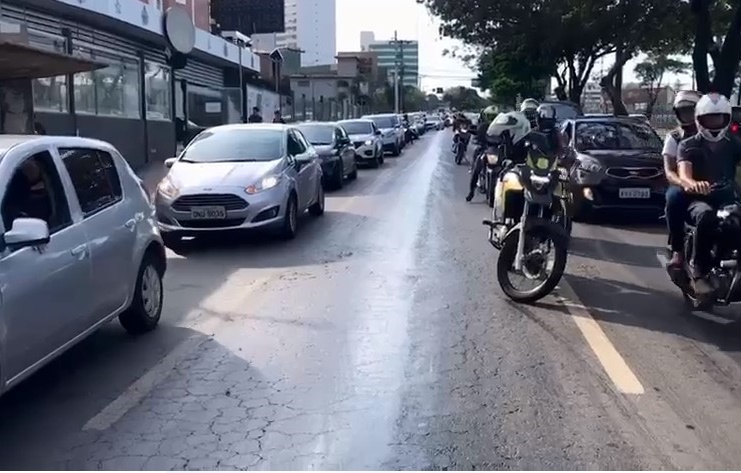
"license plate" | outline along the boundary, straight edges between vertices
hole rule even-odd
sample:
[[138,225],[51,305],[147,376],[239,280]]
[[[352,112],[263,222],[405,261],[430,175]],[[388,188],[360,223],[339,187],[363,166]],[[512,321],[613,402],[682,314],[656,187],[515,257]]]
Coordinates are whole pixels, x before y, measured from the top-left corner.
[[625,188],[619,190],[619,198],[624,199],[649,199],[651,194],[650,189],[648,188]]
[[191,219],[196,220],[221,219],[226,219],[226,211],[224,207],[213,206],[211,207],[195,207],[191,208]]

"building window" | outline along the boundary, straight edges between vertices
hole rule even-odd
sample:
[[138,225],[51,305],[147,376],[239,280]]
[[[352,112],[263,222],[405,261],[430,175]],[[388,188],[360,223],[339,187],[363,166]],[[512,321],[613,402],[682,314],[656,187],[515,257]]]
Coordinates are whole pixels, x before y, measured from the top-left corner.
[[102,115],[108,115],[121,117],[140,118],[140,93],[138,63],[131,61],[119,60],[119,62],[108,67],[94,72],[96,91],[97,114]]
[[95,83],[92,71],[84,73],[78,73],[74,75],[74,87],[75,107],[76,113],[85,113],[96,114]]
[[42,111],[68,112],[68,97],[67,80],[66,76],[58,76],[56,77],[34,79],[32,82],[34,109]]
[[146,101],[147,119],[156,120],[169,120],[171,116],[170,77],[170,71],[168,67],[147,61],[145,64],[145,81],[146,87],[145,91]]

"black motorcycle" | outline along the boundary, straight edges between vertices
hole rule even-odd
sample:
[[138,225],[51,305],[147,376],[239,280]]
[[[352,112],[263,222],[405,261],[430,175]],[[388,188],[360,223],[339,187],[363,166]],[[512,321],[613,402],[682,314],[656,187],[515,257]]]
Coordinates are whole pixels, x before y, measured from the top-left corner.
[[462,126],[459,130],[456,136],[457,136],[454,148],[455,163],[459,165],[464,161],[467,152],[468,146],[470,142],[471,136],[470,130],[466,126]]
[[[685,224],[685,231],[684,256],[685,266],[681,268],[666,267],[669,276],[672,281],[681,291],[685,300],[692,309],[703,310],[708,310],[717,305],[724,306],[741,301],[741,204],[738,200],[734,203],[726,206],[717,211],[719,223],[716,233],[715,244],[711,252],[713,264],[708,276],[709,283],[715,289],[710,295],[697,295],[692,287],[691,271],[688,264],[692,259],[695,234],[695,227],[689,224]],[[728,192],[735,188],[733,183],[725,182],[711,186],[711,192]]]
[[412,143],[418,139],[419,139],[419,136],[417,132],[409,125],[405,125],[404,128],[404,133],[405,139],[407,143]]
[[[500,251],[497,263],[497,278],[500,286],[506,295],[517,302],[532,303],[546,296],[556,287],[564,272],[567,258],[570,235],[559,217],[564,209],[557,191],[561,184],[558,167],[558,157],[549,151],[549,145],[546,136],[533,132],[526,143],[527,157],[525,164],[517,164],[507,159],[502,162],[494,193],[494,206],[491,219],[483,222],[489,229],[489,242]],[[512,274],[536,284],[532,289],[519,288],[513,281]],[[506,145],[499,145],[498,150],[506,149]]]

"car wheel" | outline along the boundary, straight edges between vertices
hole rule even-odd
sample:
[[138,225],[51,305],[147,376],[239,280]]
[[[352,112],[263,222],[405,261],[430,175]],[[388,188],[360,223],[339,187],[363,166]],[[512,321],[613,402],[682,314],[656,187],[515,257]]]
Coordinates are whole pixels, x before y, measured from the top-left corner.
[[296,235],[297,231],[298,211],[297,204],[297,200],[294,194],[291,194],[287,202],[286,209],[280,232],[282,237],[287,240],[293,239]]
[[378,161],[380,166],[381,165],[384,164],[385,158],[383,153],[381,153],[381,154]]
[[332,187],[339,190],[343,187],[344,183],[344,165],[342,160],[340,159],[336,168],[336,171],[333,177]]
[[380,164],[380,158],[376,156],[370,163],[370,167],[376,169],[374,168],[378,168]]
[[156,259],[152,254],[147,253],[142,261],[137,278],[132,305],[119,315],[119,321],[126,331],[132,334],[139,334],[148,332],[156,328],[160,319],[163,305],[163,269]]
[[400,147],[398,143],[396,143],[391,153],[393,157],[397,157],[400,155],[401,151]]
[[358,175],[358,170],[357,163],[354,163],[353,166],[353,170],[349,175],[348,173],[348,178],[349,180],[353,180],[357,179]]
[[325,200],[325,196],[323,188],[320,185],[318,191],[317,201],[309,207],[309,214],[316,216],[320,216],[324,214]]

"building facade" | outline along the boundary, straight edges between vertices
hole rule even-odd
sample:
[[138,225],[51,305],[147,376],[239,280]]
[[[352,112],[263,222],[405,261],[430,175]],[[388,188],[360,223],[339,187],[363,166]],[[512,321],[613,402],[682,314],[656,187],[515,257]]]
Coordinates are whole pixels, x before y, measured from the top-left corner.
[[377,67],[388,70],[389,80],[393,82],[397,64],[402,82],[405,86],[410,86],[419,87],[419,43],[416,41],[402,40],[376,41],[372,32],[361,32],[361,50],[374,53],[377,57]]
[[[174,156],[179,139],[184,140],[182,129],[189,127],[197,128],[241,121],[242,110],[257,106],[269,110],[279,108],[278,94],[264,87],[250,85],[249,80],[259,75],[259,57],[247,49],[241,48],[200,28],[196,28],[196,44],[184,69],[172,70],[166,58],[166,42],[162,32],[161,19],[166,6],[189,7],[194,20],[200,15],[192,9],[201,4],[199,0],[98,0],[82,3],[77,0],[1,0],[0,15],[3,21],[26,24],[30,45],[80,56],[109,64],[107,68],[85,73],[33,80],[34,114],[49,134],[76,135],[102,139],[115,145],[134,167]],[[244,94],[240,94],[238,75],[240,64],[248,80],[244,84]]]
[[328,64],[333,64],[336,53],[336,0],[285,0],[285,32],[253,35],[253,45],[262,50],[268,50],[276,48],[290,48],[302,50],[302,66],[310,66]]

